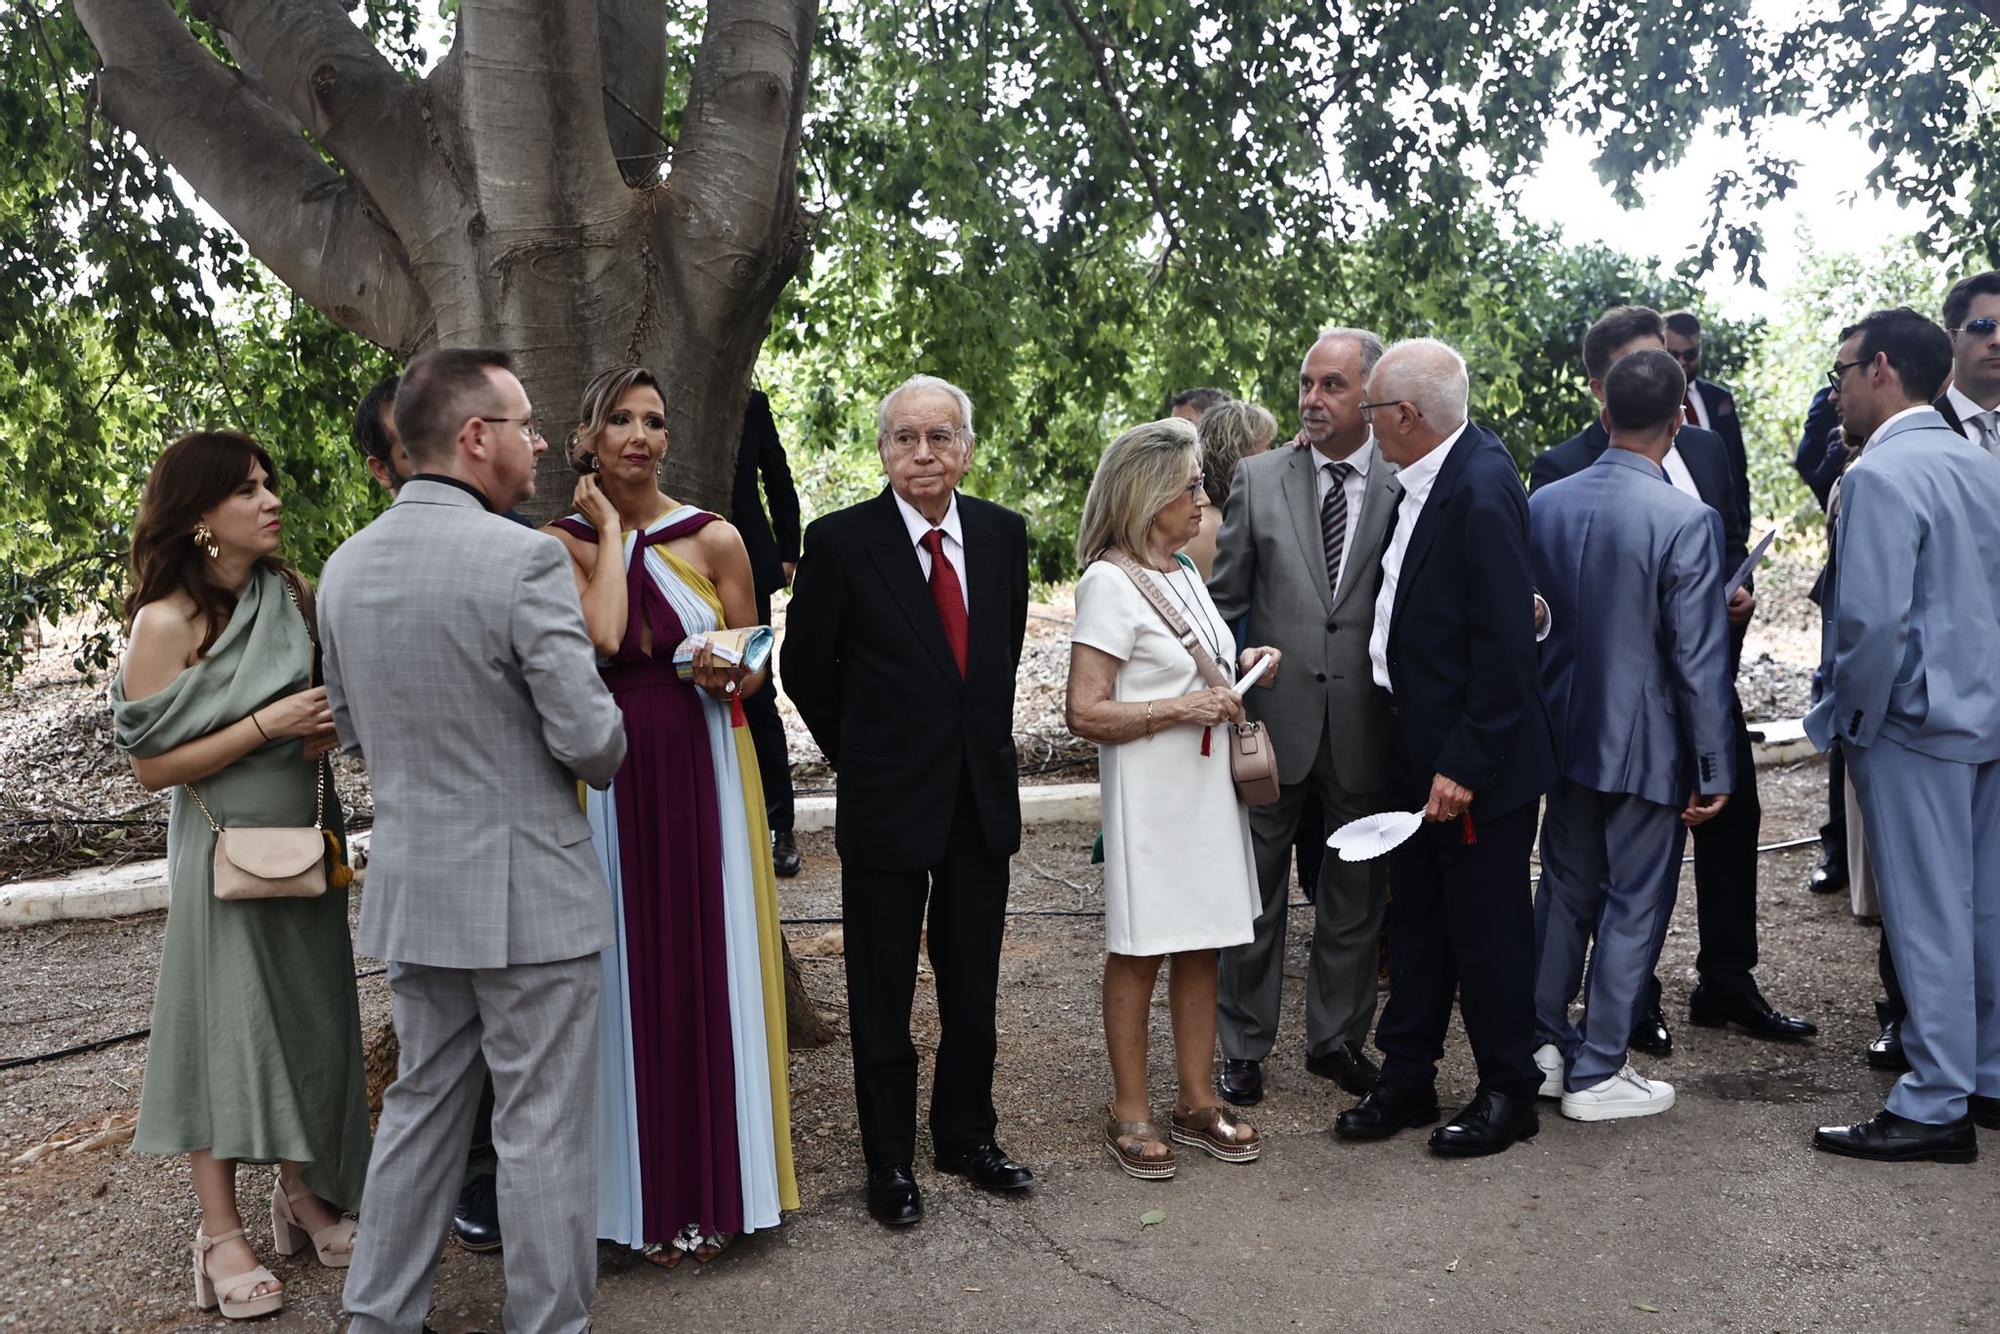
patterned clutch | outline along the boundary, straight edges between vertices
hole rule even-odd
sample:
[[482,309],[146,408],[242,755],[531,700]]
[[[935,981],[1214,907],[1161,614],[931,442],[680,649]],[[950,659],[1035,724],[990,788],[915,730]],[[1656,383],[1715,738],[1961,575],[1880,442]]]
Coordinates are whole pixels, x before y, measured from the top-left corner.
[[725,629],[690,635],[676,647],[672,660],[679,678],[684,681],[692,681],[694,655],[704,643],[711,645],[716,659],[731,666],[740,665],[747,672],[756,672],[767,662],[775,643],[774,632],[767,626],[759,626]]

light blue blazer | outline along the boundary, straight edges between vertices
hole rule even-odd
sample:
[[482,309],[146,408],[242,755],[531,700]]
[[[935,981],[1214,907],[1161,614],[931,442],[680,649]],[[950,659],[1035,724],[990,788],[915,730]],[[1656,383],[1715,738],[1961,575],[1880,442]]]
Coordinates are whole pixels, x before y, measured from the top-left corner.
[[1530,551],[1538,590],[1551,606],[1551,631],[1541,647],[1541,682],[1555,737],[1559,772],[1573,783],[1601,792],[1629,794],[1678,809],[1694,791],[1707,795],[1732,792],[1735,785],[1729,645],[1721,563],[1722,521],[1715,509],[1675,489],[1656,465],[1630,450],[1610,447],[1589,468],[1536,489],[1530,497]]
[[1952,431],[1938,412],[1928,407],[1892,423],[1847,470],[1839,485],[1836,551],[1823,604],[1823,697],[1806,718],[1807,735],[1823,750],[1837,737],[1843,746],[1868,747],[1879,736],[1936,759],[1983,764],[2000,758],[2000,461]]

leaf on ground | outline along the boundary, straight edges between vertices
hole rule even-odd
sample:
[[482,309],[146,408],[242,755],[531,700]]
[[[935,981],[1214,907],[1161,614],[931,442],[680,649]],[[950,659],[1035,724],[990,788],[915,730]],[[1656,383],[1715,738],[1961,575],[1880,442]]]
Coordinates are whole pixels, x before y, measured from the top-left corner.
[[1630,1304],[1634,1310],[1649,1313],[1660,1313],[1661,1308],[1651,1304],[1642,1302],[1634,1302]]
[[1459,1258],[1455,1257],[1452,1261],[1448,1262],[1444,1268],[1446,1273],[1455,1273],[1460,1263]]
[[1142,1214],[1139,1219],[1142,1227],[1153,1227],[1162,1224],[1166,1221],[1167,1215],[1165,1211],[1160,1209],[1153,1209]]

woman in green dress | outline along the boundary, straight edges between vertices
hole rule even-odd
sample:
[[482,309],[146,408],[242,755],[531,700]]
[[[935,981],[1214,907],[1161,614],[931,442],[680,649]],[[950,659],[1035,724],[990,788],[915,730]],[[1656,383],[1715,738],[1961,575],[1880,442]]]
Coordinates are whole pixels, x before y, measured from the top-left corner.
[[370,1146],[347,893],[334,889],[318,897],[218,900],[213,895],[214,824],[223,828],[309,826],[323,798],[327,829],[344,838],[324,756],[337,745],[325,689],[313,685],[310,588],[276,554],[282,532],[270,458],[255,442],[230,431],[186,435],[165,450],[149,476],[133,540],[129,647],[111,693],[116,742],[148,790],[172,789],[168,840],[170,901],[135,1150],[188,1157],[202,1217],[193,1254],[197,1304],[234,1319],[267,1314],[283,1306],[282,1287],[245,1240],[234,1192],[238,1161],[278,1164],[270,1206],[277,1249],[287,1256],[304,1243],[329,1267],[347,1266]]

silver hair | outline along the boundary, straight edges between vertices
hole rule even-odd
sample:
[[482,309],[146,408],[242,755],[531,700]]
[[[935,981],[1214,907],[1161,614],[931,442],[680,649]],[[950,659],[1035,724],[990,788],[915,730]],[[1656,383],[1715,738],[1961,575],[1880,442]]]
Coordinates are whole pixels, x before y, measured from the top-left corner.
[[973,410],[970,398],[961,388],[941,378],[925,374],[918,374],[910,377],[890,391],[881,401],[878,410],[878,438],[887,437],[889,414],[896,399],[906,393],[921,391],[943,393],[952,398],[956,404],[965,438],[969,441],[973,436]]
[[1415,338],[1398,342],[1384,352],[1368,391],[1377,400],[1404,400],[1415,406],[1433,428],[1447,432],[1466,422],[1469,402],[1469,377],[1465,362],[1458,352],[1437,339]]
[[1344,339],[1358,342],[1360,349],[1360,370],[1364,379],[1370,374],[1383,355],[1385,348],[1381,337],[1370,330],[1348,327],[1333,327],[1322,330],[1316,337],[1315,343],[1335,339]]
[[1170,417],[1128,429],[1111,442],[1101,457],[1084,504],[1077,541],[1078,566],[1086,567],[1109,547],[1140,559],[1145,559],[1147,535],[1158,513],[1187,490],[1189,469],[1198,461],[1200,445],[1195,425],[1184,419]]

